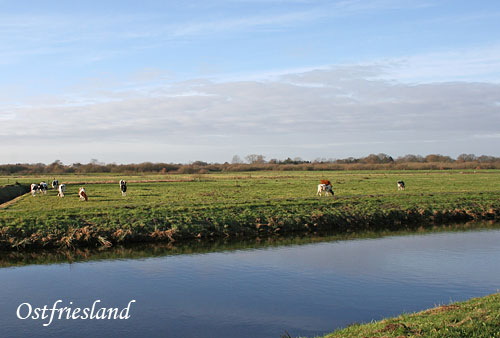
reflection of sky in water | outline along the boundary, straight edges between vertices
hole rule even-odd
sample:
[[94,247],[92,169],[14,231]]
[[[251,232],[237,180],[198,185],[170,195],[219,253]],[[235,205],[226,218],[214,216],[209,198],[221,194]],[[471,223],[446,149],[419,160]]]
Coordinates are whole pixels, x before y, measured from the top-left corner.
[[[34,332],[38,335],[105,336],[124,334],[128,336],[200,337],[279,337],[286,329],[293,335],[316,335],[355,322],[367,321],[408,311],[416,311],[453,300],[460,300],[495,292],[500,286],[500,272],[496,265],[500,257],[500,231],[495,230],[344,241],[263,249],[192,255],[168,256],[159,258],[34,266],[0,269],[2,288],[0,295],[0,322],[4,334],[18,336]],[[24,301],[36,306],[49,305],[58,299],[82,307],[90,306],[95,299],[102,299],[102,306],[123,307],[132,299],[138,300],[132,307],[132,319],[125,321],[57,321],[48,328],[42,328],[42,322],[31,320],[20,321],[15,316],[17,306]]]

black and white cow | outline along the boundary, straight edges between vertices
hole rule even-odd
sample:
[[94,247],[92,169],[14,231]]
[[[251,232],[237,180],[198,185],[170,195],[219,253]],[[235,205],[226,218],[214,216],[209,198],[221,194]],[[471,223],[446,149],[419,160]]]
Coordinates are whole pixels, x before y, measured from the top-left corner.
[[61,184],[60,186],[59,184],[58,191],[58,196],[60,197],[64,197],[64,193],[66,189],[66,185],[65,184]]
[[404,181],[398,181],[397,184],[398,190],[405,190],[405,185]]
[[127,187],[126,182],[125,180],[120,180],[119,185],[120,183],[120,187],[122,194],[122,196],[126,196]]
[[36,194],[36,193],[41,190],[40,189],[40,188],[39,184],[37,184],[33,183],[32,185],[31,183],[31,193],[34,198]]
[[48,184],[46,182],[42,181],[39,185],[39,189],[41,193],[46,194],[48,189]]
[[52,188],[55,190],[58,190],[59,183],[58,180],[57,181],[54,177],[54,181],[53,179],[51,186],[52,184]]

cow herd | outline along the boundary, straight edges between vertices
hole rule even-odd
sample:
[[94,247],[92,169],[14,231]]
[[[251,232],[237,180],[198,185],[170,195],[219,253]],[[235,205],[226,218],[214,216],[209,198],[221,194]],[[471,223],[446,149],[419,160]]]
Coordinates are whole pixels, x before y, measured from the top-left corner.
[[[320,180],[320,183],[317,187],[317,195],[321,197],[324,193],[325,197],[329,195],[334,196],[332,184],[329,180]],[[46,194],[48,189],[48,184],[43,181],[38,184],[31,184],[31,192],[32,196],[36,196],[37,193]],[[58,191],[58,196],[63,198],[66,188],[66,184],[59,184],[58,180],[54,179],[51,184],[53,189]],[[80,201],[88,201],[88,197],[86,191],[84,187],[80,187],[78,193]],[[127,184],[125,180],[120,180],[119,183],[122,196],[126,196]],[[397,182],[397,190],[405,190],[405,182],[401,180]]]
[[[31,193],[34,198],[37,193],[42,194],[46,194],[49,186],[46,182],[43,181],[37,184],[35,183],[31,184]],[[66,184],[59,184],[58,180],[54,179],[51,185],[53,189],[58,191],[57,196],[61,198],[65,196],[64,194],[66,190]],[[88,197],[86,191],[84,187],[80,187],[78,191],[78,196],[79,194],[80,201],[88,201]],[[125,180],[120,180],[119,185],[120,183],[120,189],[122,193],[122,196],[126,196],[127,186]]]

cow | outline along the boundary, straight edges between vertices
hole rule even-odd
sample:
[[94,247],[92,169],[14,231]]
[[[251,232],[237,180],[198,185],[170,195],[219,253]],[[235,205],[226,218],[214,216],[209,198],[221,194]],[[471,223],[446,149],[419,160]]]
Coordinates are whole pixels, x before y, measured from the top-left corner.
[[325,192],[325,196],[329,195],[327,194],[330,193],[333,197],[334,195],[334,191],[333,193],[332,187],[331,185],[323,184],[319,184],[318,186],[317,195],[322,196],[322,192]]
[[84,201],[82,200],[88,201],[88,198],[84,187],[80,187],[79,189],[79,193],[80,201]]
[[322,196],[322,192],[325,192],[325,196],[327,196],[329,192],[333,197],[334,193],[332,187],[332,183],[328,180],[320,180],[320,184],[318,186],[317,195]]
[[120,187],[122,194],[122,196],[126,196],[127,187],[126,185],[126,181],[124,180],[120,180],[119,185],[120,183]]
[[397,186],[398,190],[405,190],[405,185],[404,181],[401,181],[401,180],[397,182]]
[[40,188],[39,184],[37,184],[33,183],[32,185],[31,183],[31,193],[34,198],[36,194],[36,192],[40,190]]
[[57,179],[56,181],[55,177],[51,184],[53,189],[56,190],[58,190],[59,183]]
[[60,186],[59,184],[58,191],[58,196],[60,197],[64,197],[64,193],[66,189],[66,185],[65,184],[61,184]]
[[46,182],[42,181],[41,183],[40,181],[39,188],[41,193],[46,194],[48,189],[48,184]]

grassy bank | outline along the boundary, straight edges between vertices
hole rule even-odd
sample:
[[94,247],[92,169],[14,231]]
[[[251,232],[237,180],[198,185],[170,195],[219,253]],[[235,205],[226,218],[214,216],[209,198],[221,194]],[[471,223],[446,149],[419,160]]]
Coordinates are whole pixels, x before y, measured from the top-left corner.
[[386,319],[373,323],[358,325],[353,325],[325,336],[322,338],[376,337],[431,337],[440,338],[444,337],[453,338],[480,337],[489,338],[500,337],[500,294],[495,294],[480,298],[476,298],[463,302],[440,306],[414,314],[405,314],[395,318]]
[[169,242],[147,243],[136,243],[116,245],[106,250],[88,247],[78,248],[63,248],[44,250],[14,250],[0,253],[0,268],[6,267],[32,265],[69,263],[121,259],[141,259],[153,257],[160,257],[191,254],[200,254],[218,252],[229,252],[237,250],[262,249],[274,247],[306,245],[316,243],[330,243],[336,241],[347,241],[365,239],[375,239],[390,236],[408,236],[436,234],[444,232],[448,233],[452,232],[459,233],[482,230],[500,230],[500,224],[489,222],[473,222],[467,223],[450,224],[446,226],[437,226],[431,229],[421,229],[417,232],[400,230],[396,231],[368,231],[354,234],[350,233],[333,234],[329,233],[313,234],[308,233],[292,234],[284,236],[274,236],[263,238],[251,238],[234,240],[230,239],[199,240],[173,243]]
[[[14,203],[0,210],[0,247],[5,249],[37,247],[75,247],[110,245],[129,242],[162,241],[170,242],[191,239],[271,236],[295,232],[335,231],[342,234],[371,230],[417,229],[450,222],[491,219],[498,220],[500,216],[500,170],[480,170],[475,171],[383,171],[351,172],[297,172],[289,173],[263,172],[196,175],[154,175],[128,176],[106,175],[80,176],[66,175],[57,177],[60,182],[67,183],[66,198],[58,198],[56,191],[50,190],[47,195],[24,196]],[[325,178],[332,180],[336,197],[315,197],[318,181]],[[77,194],[78,188],[84,184],[90,197],[88,202],[79,202]],[[122,198],[117,181],[122,178],[130,182],[126,197]],[[30,177],[16,177],[21,182],[51,181],[53,177]],[[397,191],[396,182],[401,179],[406,182],[407,191]],[[0,182],[14,178],[0,177]]]

